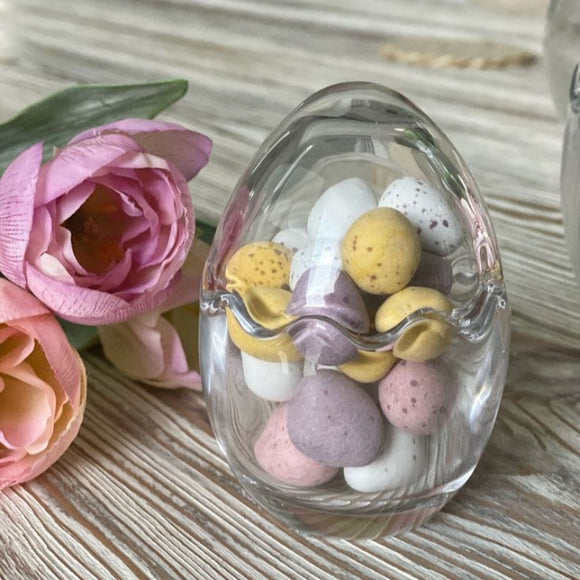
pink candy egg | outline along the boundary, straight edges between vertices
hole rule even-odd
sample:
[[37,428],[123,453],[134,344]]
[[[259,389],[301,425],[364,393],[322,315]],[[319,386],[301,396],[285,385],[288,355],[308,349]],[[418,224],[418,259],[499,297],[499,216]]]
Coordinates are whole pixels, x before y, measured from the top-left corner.
[[433,433],[438,430],[449,414],[455,395],[455,387],[453,378],[445,366],[435,360],[424,363],[416,363],[403,360],[396,365],[380,383],[379,388],[379,402],[384,414],[393,425],[412,433],[422,435]]
[[311,459],[302,453],[293,445],[288,436],[287,426],[288,404],[282,404],[273,411],[254,446],[254,452],[258,465],[267,473],[282,482],[300,487],[307,487],[319,485],[328,481],[336,475],[338,468],[323,465]]

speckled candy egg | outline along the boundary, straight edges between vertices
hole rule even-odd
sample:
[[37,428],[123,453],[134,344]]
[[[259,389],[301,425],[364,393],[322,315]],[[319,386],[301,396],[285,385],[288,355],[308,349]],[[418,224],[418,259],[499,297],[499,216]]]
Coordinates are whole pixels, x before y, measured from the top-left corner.
[[[369,329],[369,322],[365,304],[356,286],[344,272],[331,267],[315,267],[307,270],[298,281],[287,309],[288,314],[298,318],[309,316],[321,316],[331,319],[345,328],[358,333],[366,333]],[[305,356],[316,359],[322,365],[338,365],[354,358],[358,352],[352,343],[339,329],[324,320],[314,319],[302,319],[295,324],[290,332],[297,349]]]
[[391,369],[397,360],[391,351],[380,352],[358,351],[357,356],[353,359],[338,366],[339,370],[352,379],[361,383],[373,383],[378,381],[384,377]]
[[[295,362],[303,359],[302,355],[296,348],[290,336],[286,334],[281,334],[275,337],[267,339],[262,339],[251,335],[244,330],[230,308],[226,311],[229,335],[232,341],[240,350],[260,359],[276,362],[283,361]],[[286,310],[291,298],[291,293],[283,289],[262,286],[247,289],[241,293],[249,315],[254,321],[271,330],[279,328],[291,322],[293,317],[287,314]]]
[[340,244],[339,240],[328,238],[318,238],[310,241],[294,255],[291,263],[289,284],[291,289],[295,289],[296,285],[306,270],[312,267],[328,266],[338,269],[342,269],[342,264]]
[[341,248],[343,267],[360,288],[372,294],[391,294],[405,287],[416,272],[420,259],[420,246],[419,239],[414,227],[402,213],[390,208],[380,208],[366,213],[356,220],[345,235]]
[[293,445],[288,436],[287,426],[288,404],[282,404],[273,411],[254,445],[254,452],[258,465],[267,473],[278,480],[288,484],[300,487],[308,487],[320,485],[332,479],[338,471],[337,467],[332,467],[321,464],[304,455]]
[[289,404],[288,417],[288,433],[291,441],[300,451],[312,459],[326,465],[340,466],[359,466],[366,465],[375,459],[380,449],[383,437],[383,426],[380,412],[371,398],[362,388],[345,376],[333,371],[323,370],[314,375],[303,378],[298,392]]
[[290,276],[290,266],[293,252],[281,244],[273,242],[254,242],[243,246],[230,258],[226,270],[227,285],[230,290],[257,286],[288,287]]
[[[375,317],[375,327],[380,333],[390,330],[414,312],[428,307],[439,313],[450,314],[453,308],[452,304],[443,294],[431,288],[419,287],[408,287],[389,297],[378,310]],[[451,326],[445,321],[433,319],[424,319],[407,329],[397,340],[394,345],[393,353],[396,357],[417,362],[422,362],[433,359],[442,354],[447,347],[452,336]]]
[[425,363],[415,363],[401,360],[381,382],[379,386],[379,399],[381,408],[389,422],[401,429],[420,435],[433,433],[438,430],[449,415],[455,398],[456,391],[454,379],[448,369],[438,361],[432,361]]
[[420,484],[421,479],[426,473],[426,458],[424,438],[397,428],[391,427],[386,432],[385,440],[381,452],[377,458],[367,466],[344,468],[344,477],[347,484],[352,488],[361,492],[368,493],[391,490],[407,491],[410,487],[414,492]]
[[454,251],[461,243],[463,236],[463,231],[459,221],[442,194],[425,181],[411,176],[407,176],[393,181],[386,189],[379,200],[378,207],[388,207],[396,209],[405,214],[416,228],[419,235],[423,249],[441,255],[447,255]]
[[354,177],[335,184],[326,190],[314,205],[309,216],[307,225],[308,235],[311,239],[322,238],[328,238],[342,240],[347,231],[354,221],[363,214],[377,207],[377,199],[371,186],[361,178]]

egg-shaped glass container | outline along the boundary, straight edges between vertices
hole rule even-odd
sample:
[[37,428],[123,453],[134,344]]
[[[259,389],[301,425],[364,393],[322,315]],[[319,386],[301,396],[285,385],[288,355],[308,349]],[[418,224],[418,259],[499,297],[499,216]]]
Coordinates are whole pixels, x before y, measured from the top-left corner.
[[218,442],[236,476],[252,497],[290,526],[315,533],[352,538],[395,534],[413,528],[442,507],[473,473],[491,432],[501,399],[508,363],[510,316],[495,237],[474,179],[448,139],[423,112],[400,94],[372,83],[343,83],[315,93],[290,114],[264,142],[240,180],[220,220],[204,274],[201,297],[200,352],[204,390],[210,419]]

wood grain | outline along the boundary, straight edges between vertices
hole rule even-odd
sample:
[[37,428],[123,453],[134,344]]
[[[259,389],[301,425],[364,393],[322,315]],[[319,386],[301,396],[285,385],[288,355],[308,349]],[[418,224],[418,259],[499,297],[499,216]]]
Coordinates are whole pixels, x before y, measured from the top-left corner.
[[559,193],[559,168],[563,123],[556,117],[541,62],[527,68],[481,71],[411,67],[386,61],[380,57],[380,45],[402,34],[507,42],[540,54],[543,30],[542,18],[509,16],[477,5],[396,0],[297,0],[282,3],[257,0],[123,0],[111,2],[60,0],[1,0],[0,5],[0,115],[5,118],[56,89],[78,82],[128,82],[180,77],[190,80],[190,94],[164,117],[209,134],[216,143],[211,163],[192,184],[199,218],[217,220],[236,181],[262,140],[292,108],[313,91],[343,80],[367,80],[385,84],[408,95],[444,129],[470,166],[488,203],[499,240],[514,318],[511,368],[496,428],[476,473],[448,507],[419,530],[399,538],[353,542],[303,537],[281,525],[247,498],[231,474],[213,439],[201,396],[187,392],[159,392],[120,377],[98,354],[87,355],[90,387],[86,419],[78,439],[60,462],[36,481],[0,493],[0,579],[61,578],[259,578],[574,579],[580,577],[579,457],[580,291],[573,278],[564,242]]

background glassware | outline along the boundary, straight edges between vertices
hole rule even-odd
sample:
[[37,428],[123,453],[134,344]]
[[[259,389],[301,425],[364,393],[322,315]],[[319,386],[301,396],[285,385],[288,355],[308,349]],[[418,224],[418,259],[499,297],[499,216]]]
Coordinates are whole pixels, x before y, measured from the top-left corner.
[[561,116],[566,119],[566,130],[564,139],[561,172],[561,198],[565,233],[572,265],[578,282],[580,283],[580,131],[580,80],[578,76],[578,62],[580,62],[580,3],[576,0],[552,0],[548,10],[544,46],[547,71],[551,89],[556,106]]
[[571,261],[578,283],[580,283],[580,76],[578,65],[574,71],[570,93],[570,104],[564,141],[561,175],[561,192],[563,216],[566,238],[569,250]]
[[561,116],[565,118],[568,110],[570,85],[573,72],[580,59],[580,3],[576,0],[551,0],[547,15],[544,45],[546,68],[554,101]]
[[[211,423],[222,451],[247,492],[287,524],[313,532],[352,538],[394,534],[414,527],[443,506],[469,478],[479,460],[491,432],[499,406],[507,370],[509,338],[509,310],[495,238],[487,213],[470,173],[447,138],[420,110],[398,93],[367,83],[344,83],[316,93],[290,114],[263,144],[239,182],[218,226],[202,284],[200,344],[204,390]],[[306,221],[314,204],[327,188],[347,178],[359,177],[371,185],[377,197],[396,178],[409,175],[423,179],[439,190],[456,214],[463,232],[460,245],[449,256],[454,281],[449,297],[455,307],[451,316],[429,311],[416,311],[389,333],[356,335],[339,324],[334,325],[359,348],[376,351],[390,347],[406,330],[436,317],[444,318],[454,328],[454,339],[439,360],[458,384],[457,396],[444,426],[436,433],[416,438],[423,460],[420,470],[411,481],[391,489],[369,493],[357,492],[346,484],[341,471],[331,481],[320,486],[298,487],[278,481],[259,467],[252,447],[277,404],[256,395],[247,387],[240,353],[229,337],[226,313],[229,308],[246,333],[260,340],[284,340],[292,336],[293,326],[303,319],[270,331],[255,321],[238,293],[228,291],[225,270],[232,254],[246,243],[271,239],[286,228],[306,228]],[[305,372],[313,373],[313,362],[305,360]]]

